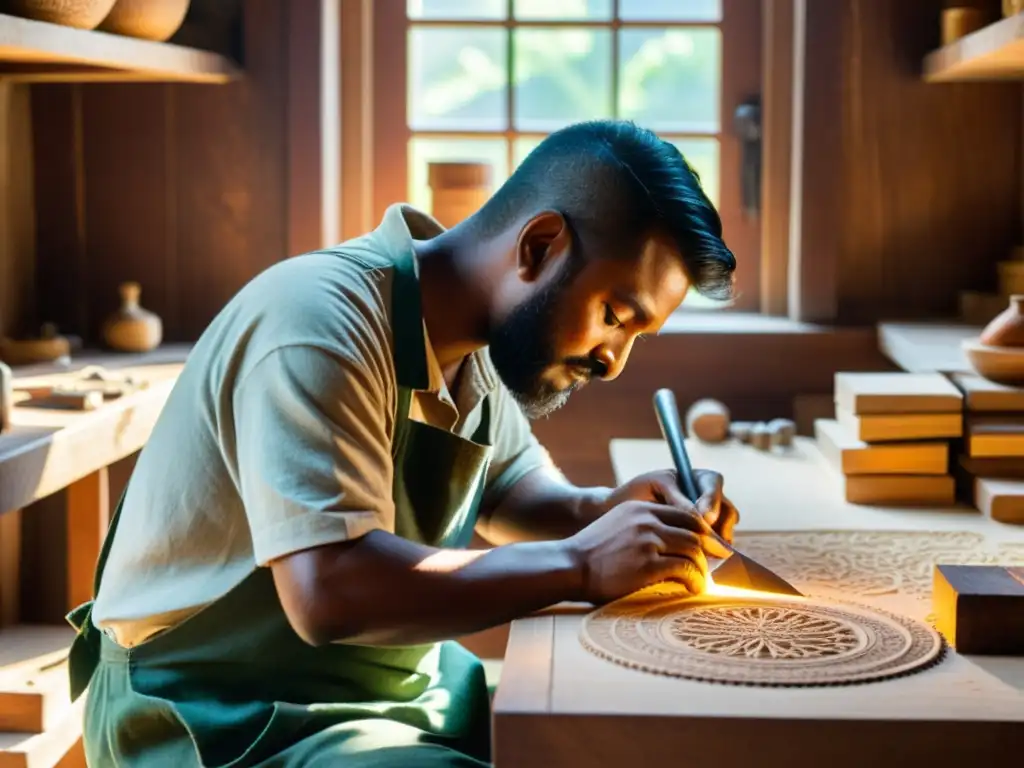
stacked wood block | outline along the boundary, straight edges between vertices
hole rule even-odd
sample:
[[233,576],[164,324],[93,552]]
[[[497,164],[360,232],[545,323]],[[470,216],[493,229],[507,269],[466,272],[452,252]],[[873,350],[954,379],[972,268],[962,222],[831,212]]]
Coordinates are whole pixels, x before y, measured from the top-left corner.
[[73,632],[69,626],[22,626],[0,630],[0,768],[82,768],[86,765],[81,743],[84,696],[72,705],[70,701],[67,656]]
[[1024,524],[1024,389],[1001,385],[972,374],[953,374],[950,379],[964,394],[965,422],[963,440],[959,442],[955,468],[964,496],[984,514],[1002,523]]
[[836,374],[834,388],[835,418],[815,420],[815,437],[822,454],[840,477],[846,501],[856,504],[896,506],[943,506],[955,503],[955,483],[950,464],[951,441],[961,437],[963,429],[963,394],[942,374],[889,372],[869,373],[840,372]]

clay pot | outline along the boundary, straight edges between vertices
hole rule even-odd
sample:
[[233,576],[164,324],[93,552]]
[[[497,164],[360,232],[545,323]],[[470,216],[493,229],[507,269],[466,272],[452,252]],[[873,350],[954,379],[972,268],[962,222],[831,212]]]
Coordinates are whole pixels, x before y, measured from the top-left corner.
[[456,162],[431,162],[428,167],[428,181],[432,195],[432,216],[445,227],[450,228],[472,215],[484,205],[491,195],[493,170],[489,164],[480,162]]
[[104,324],[103,335],[106,342],[113,349],[128,352],[146,352],[158,347],[162,339],[162,323],[159,317],[138,305],[141,292],[140,284],[133,282],[127,282],[118,286],[122,302],[120,309],[108,318]]
[[978,339],[980,344],[993,347],[1024,347],[1024,294],[1016,294],[1011,296],[1009,306],[993,319],[983,330]]
[[109,13],[115,4],[115,0],[0,0],[0,7],[4,12],[21,17],[88,30],[95,29]]
[[100,25],[99,30],[126,36],[163,42],[170,38],[182,25],[190,4],[190,0],[117,0],[113,9]]
[[969,339],[962,342],[962,348],[969,363],[976,373],[987,380],[1000,384],[1016,387],[1024,387],[1024,348],[1008,346],[990,346],[982,344],[975,340]]

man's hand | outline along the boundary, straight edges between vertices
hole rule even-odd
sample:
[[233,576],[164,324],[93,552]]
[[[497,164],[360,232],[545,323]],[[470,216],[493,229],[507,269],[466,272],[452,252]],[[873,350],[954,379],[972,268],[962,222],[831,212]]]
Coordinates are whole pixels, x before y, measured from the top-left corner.
[[581,598],[587,602],[601,603],[613,600],[655,583],[668,580],[680,581],[690,592],[697,594],[704,590],[708,566],[705,553],[724,558],[728,553],[723,545],[710,533],[711,527],[695,512],[649,501],[629,500],[617,505],[578,533],[566,540],[565,544],[577,563],[581,578]]
[[702,517],[726,542],[732,542],[734,528],[739,519],[738,511],[723,495],[723,478],[721,474],[708,470],[694,470],[695,480],[700,497],[695,504],[691,503],[682,492],[677,473],[673,470],[658,470],[640,475],[618,487],[609,495],[605,503],[605,509],[609,510],[626,501],[642,501],[671,506],[688,513]]

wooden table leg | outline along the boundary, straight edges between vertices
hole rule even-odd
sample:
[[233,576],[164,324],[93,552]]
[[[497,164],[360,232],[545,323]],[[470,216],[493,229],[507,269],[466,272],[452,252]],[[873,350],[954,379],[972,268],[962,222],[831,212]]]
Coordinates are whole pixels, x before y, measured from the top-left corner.
[[20,574],[21,552],[21,510],[11,510],[0,514],[0,628],[17,624],[20,619]]
[[108,468],[102,468],[70,485],[67,490],[67,609],[71,610],[93,598],[94,573],[105,533],[109,524],[110,511]]

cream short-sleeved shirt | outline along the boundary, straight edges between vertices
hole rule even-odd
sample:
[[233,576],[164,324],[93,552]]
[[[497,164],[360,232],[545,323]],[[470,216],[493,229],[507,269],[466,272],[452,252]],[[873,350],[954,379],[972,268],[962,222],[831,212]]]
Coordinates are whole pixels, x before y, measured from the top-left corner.
[[[374,529],[394,530],[391,447],[397,392],[392,329],[392,254],[411,250],[413,239],[426,239],[443,231],[434,219],[405,205],[394,205],[373,232],[325,251],[286,259],[253,278],[218,314],[194,347],[133,472],[93,612],[93,622],[122,646],[132,646],[179,622],[231,590],[255,569],[294,551],[350,539]],[[550,466],[550,459],[496,374],[485,350],[470,355],[460,375],[457,391],[449,393],[428,341],[424,342],[430,387],[413,392],[411,416],[468,438],[479,424],[484,396],[491,397],[494,448],[484,503],[492,503],[531,470]]]

